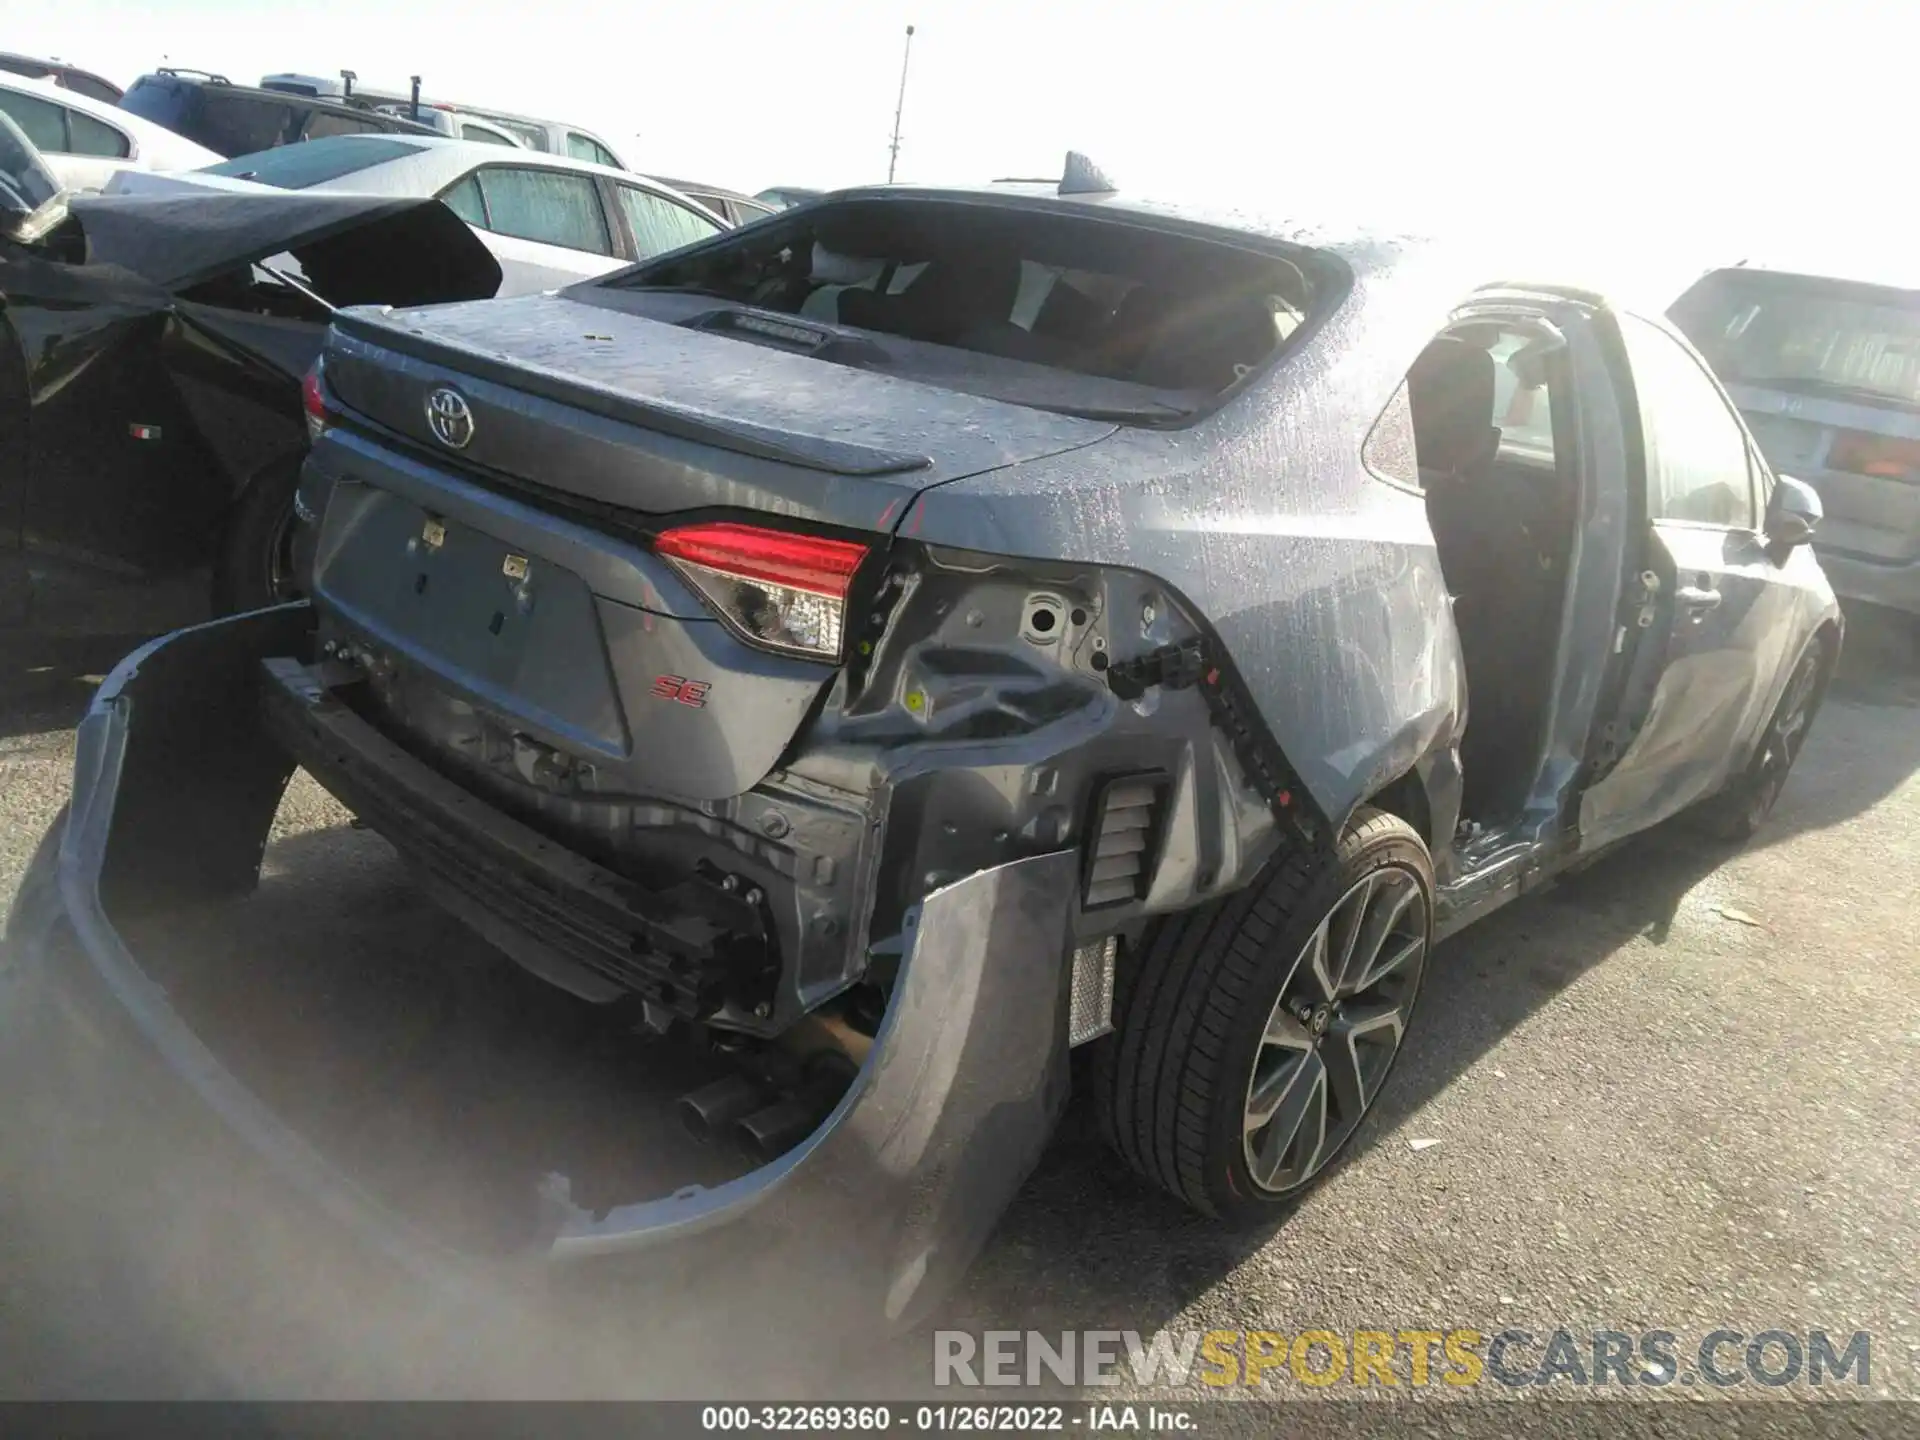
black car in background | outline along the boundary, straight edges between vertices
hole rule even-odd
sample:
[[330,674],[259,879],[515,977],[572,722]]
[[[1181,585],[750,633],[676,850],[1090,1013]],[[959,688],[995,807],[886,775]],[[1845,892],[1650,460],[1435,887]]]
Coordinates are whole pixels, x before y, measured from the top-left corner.
[[165,68],[137,79],[120,101],[122,108],[184,136],[228,158],[302,141],[346,134],[383,133],[434,134],[432,128],[374,109],[281,91],[236,85],[219,75]]
[[285,595],[289,584],[294,485],[309,440],[301,389],[337,307],[363,303],[403,305],[491,297],[500,285],[500,267],[477,235],[436,199],[287,192],[66,197],[14,123],[0,114],[0,634],[26,627],[39,636],[153,633],[222,610],[251,609]]

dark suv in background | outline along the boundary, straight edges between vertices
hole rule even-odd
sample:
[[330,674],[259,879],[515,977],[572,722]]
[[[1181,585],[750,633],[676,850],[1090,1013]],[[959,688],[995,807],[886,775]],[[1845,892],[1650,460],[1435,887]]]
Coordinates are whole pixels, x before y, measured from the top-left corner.
[[219,75],[164,69],[138,78],[120,101],[122,107],[230,158],[302,141],[346,134],[379,133],[435,134],[430,128],[399,117],[356,106],[288,93],[235,85]]
[[1920,290],[1742,266],[1709,272],[1672,306],[1670,316],[1715,369],[1773,469],[1807,480],[1819,493],[1826,512],[1816,546],[1833,588],[1842,598],[1882,605],[1920,618]]

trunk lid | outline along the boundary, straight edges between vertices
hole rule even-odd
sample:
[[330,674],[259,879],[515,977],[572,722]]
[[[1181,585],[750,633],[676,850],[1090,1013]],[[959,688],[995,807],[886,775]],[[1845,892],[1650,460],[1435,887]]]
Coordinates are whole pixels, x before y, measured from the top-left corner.
[[[327,356],[328,385],[345,408],[440,454],[441,462],[586,503],[646,516],[717,507],[763,511],[834,526],[885,532],[898,522],[911,498],[928,487],[1093,443],[1117,429],[1112,422],[1075,418],[861,370],[726,335],[708,333],[591,304],[564,292],[403,312],[360,310],[340,315]],[[442,387],[456,390],[471,415],[470,439],[456,449],[437,437],[428,422],[427,397]]]

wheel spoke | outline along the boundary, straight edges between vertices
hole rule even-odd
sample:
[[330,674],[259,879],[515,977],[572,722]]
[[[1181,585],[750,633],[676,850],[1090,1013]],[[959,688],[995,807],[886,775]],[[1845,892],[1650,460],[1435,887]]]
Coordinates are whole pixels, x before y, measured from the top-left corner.
[[1371,1006],[1349,1006],[1329,1030],[1323,1058],[1343,1124],[1356,1122],[1373,1099],[1376,1082],[1399,1045],[1405,1028],[1399,1005],[1383,1003]]
[[1286,1008],[1285,996],[1277,1003],[1262,1037],[1263,1046],[1281,1047],[1298,1051],[1311,1050],[1312,1038],[1305,1024]]
[[1329,954],[1330,946],[1330,929],[1333,916],[1328,916],[1315,931],[1296,964],[1294,975],[1289,985],[1282,988],[1283,996],[1295,984],[1304,984],[1315,1003],[1330,1002],[1336,997],[1335,979],[1330,970]]
[[1354,955],[1341,980],[1342,995],[1357,995],[1363,993],[1417,953],[1424,942],[1424,934],[1411,937],[1396,933],[1396,928],[1419,896],[1419,891],[1412,883],[1404,881],[1393,885],[1375,898],[1366,915],[1363,929],[1356,943]]
[[1797,751],[1799,739],[1807,726],[1809,704],[1817,675],[1817,663],[1810,656],[1796,671],[1790,683],[1787,695],[1781,706],[1781,715],[1774,728],[1780,748],[1789,764]]
[[1370,905],[1378,880],[1378,872],[1369,875],[1344,898],[1329,917],[1326,925],[1329,939],[1326,972],[1330,985],[1328,998],[1344,993],[1356,954],[1356,947],[1362,944]]
[[1353,988],[1353,994],[1364,994],[1405,967],[1423,953],[1426,939],[1421,935],[1410,936],[1395,934],[1383,938],[1374,962],[1366,974]]
[[1305,1051],[1264,1058],[1274,1062],[1264,1076],[1257,1076],[1249,1094],[1246,1115],[1245,1130],[1251,1134],[1268,1126],[1303,1081],[1322,1068],[1320,1062],[1310,1046]]
[[1310,1052],[1289,1069],[1293,1071],[1250,1155],[1250,1170],[1256,1182],[1273,1189],[1312,1176],[1325,1149],[1327,1136],[1327,1074],[1317,1054]]

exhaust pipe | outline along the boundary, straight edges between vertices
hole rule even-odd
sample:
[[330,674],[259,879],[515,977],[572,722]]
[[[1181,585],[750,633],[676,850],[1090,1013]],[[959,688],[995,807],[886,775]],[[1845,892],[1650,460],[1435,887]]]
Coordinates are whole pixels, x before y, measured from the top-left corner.
[[736,1143],[745,1154],[759,1163],[766,1164],[779,1158],[814,1130],[830,1106],[822,1104],[819,1094],[799,1093],[780,1100],[739,1120],[733,1132]]
[[676,1106],[684,1128],[696,1141],[707,1143],[762,1106],[764,1097],[760,1089],[744,1075],[732,1074],[681,1097]]

